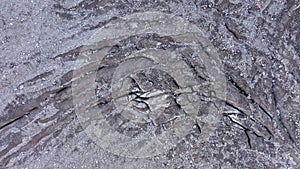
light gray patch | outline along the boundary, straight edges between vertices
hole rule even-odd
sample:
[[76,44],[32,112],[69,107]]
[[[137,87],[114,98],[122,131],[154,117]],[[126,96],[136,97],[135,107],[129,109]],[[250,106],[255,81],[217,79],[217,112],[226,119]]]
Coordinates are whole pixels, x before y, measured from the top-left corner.
[[[222,64],[215,49],[199,29],[194,25],[177,16],[156,12],[146,12],[144,13],[136,13],[110,22],[101,28],[86,42],[86,46],[93,46],[99,49],[98,54],[80,55],[74,72],[74,79],[79,79],[72,82],[73,97],[76,113],[88,136],[104,149],[117,155],[134,158],[143,158],[155,156],[165,152],[172,148],[184,137],[191,132],[195,123],[199,123],[202,131],[201,141],[207,141],[219,122],[221,107],[216,100],[226,99],[226,81],[222,69]],[[191,56],[180,56],[176,48],[177,42],[184,46],[188,46],[195,55],[199,56],[204,64],[208,78],[205,83],[197,80],[197,74],[204,75],[200,67],[194,67],[186,57]],[[147,39],[140,42],[139,46],[124,43],[119,46],[121,41],[129,37],[145,34],[158,34],[153,38],[165,37],[174,41],[169,43],[159,42],[153,47],[153,43],[146,43]],[[200,113],[199,96],[202,92],[209,97],[214,104],[209,104],[208,111],[204,117]],[[98,64],[98,69],[95,65],[87,72],[83,72],[83,67],[92,63]],[[110,46],[112,50],[107,51],[103,50]]]

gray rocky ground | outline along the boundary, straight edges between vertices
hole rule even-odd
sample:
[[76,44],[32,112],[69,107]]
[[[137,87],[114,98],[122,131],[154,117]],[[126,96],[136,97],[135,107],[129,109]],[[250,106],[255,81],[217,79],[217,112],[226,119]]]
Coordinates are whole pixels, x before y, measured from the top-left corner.
[[17,1],[1,0],[0,6],[0,168],[174,168],[300,168],[300,31],[300,0],[293,0],[143,0],[139,1],[129,0],[65,0]]

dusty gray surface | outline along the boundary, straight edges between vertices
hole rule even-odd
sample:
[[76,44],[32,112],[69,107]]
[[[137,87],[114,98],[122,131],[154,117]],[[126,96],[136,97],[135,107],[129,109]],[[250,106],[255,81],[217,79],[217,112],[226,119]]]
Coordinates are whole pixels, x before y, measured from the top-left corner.
[[[270,0],[252,1],[235,0],[197,1],[132,1],[128,0],[116,1],[105,0],[75,1],[67,0],[45,1],[17,1],[1,0],[0,5],[0,160],[0,168],[299,168],[300,164],[300,39],[299,27],[300,19],[300,2],[291,0],[283,1]],[[177,34],[164,35],[163,30],[153,33],[130,34],[124,37],[116,32],[117,41],[108,41],[114,34],[93,34],[108,25],[116,23],[132,14],[148,12],[147,11],[164,13],[181,19],[175,27],[189,23],[204,33],[200,37],[183,34],[183,38],[179,40]],[[172,133],[163,137],[167,146],[163,151],[144,156],[146,151],[129,151],[111,150],[119,143],[106,140],[102,143],[104,137],[99,133],[103,121],[115,131],[131,138],[152,138],[165,133]],[[157,51],[155,55],[160,60],[169,55],[163,53],[174,52],[177,58],[181,58],[179,66],[190,66],[185,73],[196,79],[180,80],[180,73],[168,63],[173,68],[162,71],[163,66],[135,72],[126,69],[126,58],[138,52],[151,50]],[[196,101],[188,97],[190,92],[182,82],[193,82],[192,86],[202,86],[201,90],[193,90]],[[92,90],[97,101],[82,107],[78,105],[92,98],[80,95]],[[97,56],[105,59],[85,64],[80,60],[82,56],[86,57]],[[86,43],[95,36],[94,42],[98,42],[100,36],[109,36],[104,40],[105,48],[98,44]],[[203,45],[199,51],[192,49],[193,44],[186,42],[190,39],[197,40]],[[225,85],[226,97],[217,97],[221,89],[213,86],[218,83]],[[134,58],[128,64],[133,67],[141,63],[145,64],[149,61]],[[113,72],[127,72],[129,80],[116,78],[119,73]],[[128,90],[132,93],[126,93],[127,101],[115,93]],[[208,65],[210,59],[219,61],[213,67],[220,68],[221,72]],[[205,44],[210,44],[218,55],[206,51]],[[89,72],[95,72],[96,78],[89,82]],[[123,87],[112,90],[111,86],[117,86],[118,82],[122,82]],[[188,119],[185,123],[177,123],[178,118]],[[123,107],[123,113],[117,113],[118,107]],[[137,144],[136,149],[142,149],[144,145]],[[76,88],[76,84],[83,85],[82,89]],[[224,74],[225,82],[220,83],[221,78]],[[93,113],[82,114],[86,109]],[[174,28],[168,24],[167,29]]]

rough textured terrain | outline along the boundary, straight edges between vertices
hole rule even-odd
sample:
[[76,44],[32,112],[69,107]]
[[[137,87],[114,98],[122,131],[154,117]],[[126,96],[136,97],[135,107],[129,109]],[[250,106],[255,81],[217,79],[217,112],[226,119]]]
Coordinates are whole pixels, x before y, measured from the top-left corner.
[[[196,1],[190,0],[92,0],[18,1],[1,0],[0,6],[0,168],[208,168],[300,168],[300,3],[296,0],[202,0]],[[148,148],[157,143],[164,143],[154,149]],[[156,142],[150,138],[157,138]]]

